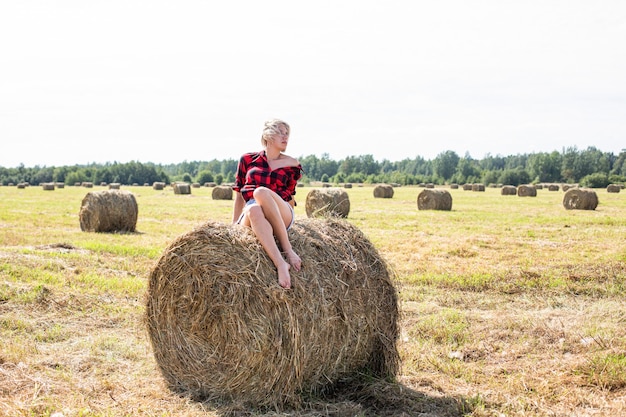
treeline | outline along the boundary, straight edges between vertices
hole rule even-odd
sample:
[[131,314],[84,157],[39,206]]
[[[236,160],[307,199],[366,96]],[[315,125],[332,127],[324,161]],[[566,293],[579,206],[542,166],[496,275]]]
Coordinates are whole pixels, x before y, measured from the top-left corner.
[[[605,187],[611,183],[624,183],[626,179],[626,149],[617,155],[589,147],[583,151],[571,146],[560,152],[523,154],[504,156],[494,156],[488,155],[481,159],[474,159],[468,153],[462,157],[453,151],[442,152],[430,161],[419,156],[394,162],[388,160],[376,161],[372,155],[351,156],[338,161],[332,160],[327,154],[303,156],[299,158],[304,171],[303,182],[320,181],[334,183],[395,183],[406,185],[425,183],[443,184],[448,183],[474,183],[516,185],[534,183],[575,183],[590,187]],[[25,183],[33,185],[49,182],[62,182],[70,185],[83,182],[102,183],[118,183],[126,185],[181,181],[191,183],[214,182],[218,184],[234,182],[238,161],[233,159],[205,161],[186,161],[174,164],[158,164],[137,162],[96,164],[53,167],[32,167],[0,168],[0,181],[3,185]]]

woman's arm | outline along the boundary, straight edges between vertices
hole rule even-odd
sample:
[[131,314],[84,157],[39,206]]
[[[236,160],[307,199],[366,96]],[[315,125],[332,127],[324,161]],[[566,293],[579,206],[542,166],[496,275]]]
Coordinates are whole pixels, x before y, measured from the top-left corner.
[[232,224],[236,223],[240,216],[245,205],[245,202],[240,192],[235,192],[235,198],[233,210],[233,215]]

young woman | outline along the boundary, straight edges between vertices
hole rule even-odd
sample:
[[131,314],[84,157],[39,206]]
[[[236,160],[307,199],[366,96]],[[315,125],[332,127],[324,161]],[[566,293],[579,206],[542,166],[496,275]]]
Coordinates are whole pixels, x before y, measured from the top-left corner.
[[[302,177],[302,167],[296,159],[283,153],[286,149],[289,140],[290,128],[286,122],[276,119],[265,122],[261,140],[264,150],[245,154],[240,158],[234,187],[235,197],[233,215],[233,222],[251,227],[257,238],[277,269],[279,285],[287,289],[291,287],[290,268],[292,267],[298,272],[301,267],[301,259],[293,250],[287,233],[294,221],[295,190],[297,182]],[[284,259],[274,237],[277,239],[284,253]]]

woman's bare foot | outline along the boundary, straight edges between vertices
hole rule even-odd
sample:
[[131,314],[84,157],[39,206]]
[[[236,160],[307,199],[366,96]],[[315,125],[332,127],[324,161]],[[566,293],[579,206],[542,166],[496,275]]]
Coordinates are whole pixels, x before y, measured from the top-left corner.
[[292,250],[286,252],[286,257],[289,264],[294,267],[295,270],[298,271],[301,269],[301,258]]
[[277,268],[278,272],[278,281],[280,286],[286,289],[290,289],[291,287],[291,281],[289,271],[291,266],[286,262],[285,261],[282,265]]

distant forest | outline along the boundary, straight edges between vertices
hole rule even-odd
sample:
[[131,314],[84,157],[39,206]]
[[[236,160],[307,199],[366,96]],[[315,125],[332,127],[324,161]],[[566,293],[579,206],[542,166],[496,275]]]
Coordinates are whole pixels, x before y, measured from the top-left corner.
[[[331,183],[395,183],[405,185],[425,183],[443,184],[455,183],[460,184],[473,183],[515,185],[535,183],[575,183],[588,187],[606,187],[609,183],[626,183],[626,149],[617,155],[590,147],[584,150],[569,146],[560,152],[521,154],[506,156],[494,156],[488,155],[481,159],[474,159],[468,154],[461,157],[453,151],[442,152],[430,161],[419,156],[394,162],[388,160],[376,161],[372,155],[352,156],[336,161],[329,158],[328,154],[303,156],[298,158],[304,170],[303,182],[319,181]],[[102,183],[119,183],[123,185],[182,182],[203,184],[209,182],[218,184],[234,182],[238,160],[189,161],[173,164],[157,164],[136,162],[95,164],[52,167],[42,166],[5,168],[0,166],[0,183],[4,185],[26,183],[33,185],[52,182],[60,182],[70,185],[83,182]]]

